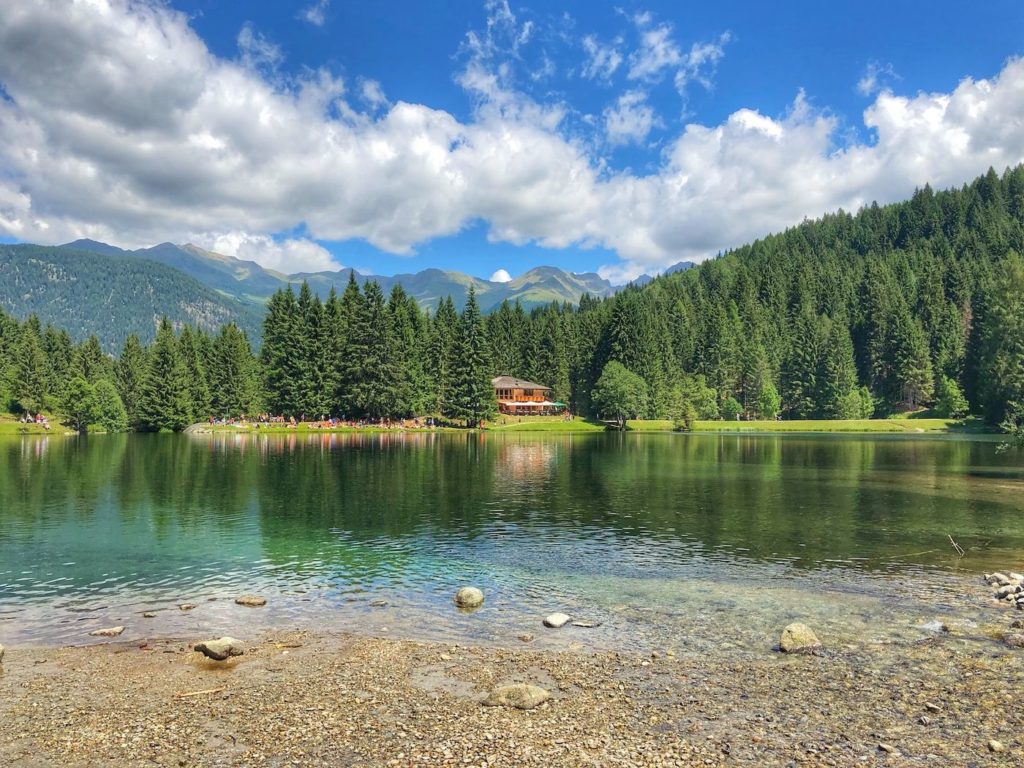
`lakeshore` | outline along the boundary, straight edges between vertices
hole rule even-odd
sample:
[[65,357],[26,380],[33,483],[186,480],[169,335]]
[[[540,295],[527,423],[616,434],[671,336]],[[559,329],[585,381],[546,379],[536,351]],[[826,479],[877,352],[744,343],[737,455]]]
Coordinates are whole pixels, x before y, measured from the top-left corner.
[[[861,765],[865,764],[1010,765],[1024,759],[1024,711],[1018,705],[1024,670],[1013,651],[1000,644],[944,634],[914,643],[858,643],[826,648],[820,655],[763,654],[760,658],[736,658],[725,651],[701,657],[673,655],[670,648],[644,648],[618,653],[577,648],[556,651],[402,641],[340,633],[277,631],[251,640],[244,655],[226,662],[213,662],[190,649],[190,639],[168,638],[70,648],[9,649],[0,676],[0,763],[14,767],[117,765],[121,766],[442,765],[507,766]],[[532,710],[482,706],[487,693],[505,683],[531,683],[551,692],[551,699]]]

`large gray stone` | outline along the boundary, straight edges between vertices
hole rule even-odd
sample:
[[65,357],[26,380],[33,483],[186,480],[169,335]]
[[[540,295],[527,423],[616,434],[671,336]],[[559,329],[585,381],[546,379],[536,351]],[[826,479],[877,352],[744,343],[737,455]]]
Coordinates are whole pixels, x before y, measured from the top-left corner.
[[551,698],[550,692],[540,687],[528,684],[518,683],[500,687],[494,690],[484,699],[483,704],[489,706],[503,706],[521,709],[531,709],[543,703]]
[[466,609],[475,609],[482,605],[484,601],[484,594],[480,589],[473,587],[461,587],[458,591],[454,599],[457,606]]
[[822,645],[813,631],[805,625],[797,622],[787,626],[782,633],[779,646],[781,651],[787,653],[802,653],[806,654],[820,652]]
[[203,654],[209,658],[217,661],[221,661],[234,656],[244,655],[244,647],[242,642],[231,637],[221,637],[221,638],[204,641],[194,645],[194,650]]

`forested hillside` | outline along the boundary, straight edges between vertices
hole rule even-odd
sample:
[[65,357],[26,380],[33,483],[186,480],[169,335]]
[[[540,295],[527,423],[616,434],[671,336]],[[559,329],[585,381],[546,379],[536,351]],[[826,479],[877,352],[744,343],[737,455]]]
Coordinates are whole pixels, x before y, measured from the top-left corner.
[[178,428],[192,419],[264,410],[283,415],[382,418],[433,415],[473,422],[494,410],[490,376],[507,373],[547,384],[579,414],[660,418],[864,418],[929,407],[945,417],[977,412],[993,424],[1020,425],[1024,417],[1024,184],[1024,166],[999,175],[992,171],[961,189],[935,193],[926,186],[905,203],[831,215],[766,238],[702,264],[603,299],[584,297],[580,304],[554,303],[531,310],[506,302],[484,317],[471,289],[461,316],[449,297],[431,314],[397,284],[386,298],[378,282],[350,282],[323,302],[309,286],[278,291],[269,301],[258,360],[238,327],[228,326],[216,337],[187,328],[178,335],[166,323],[151,350],[132,337],[118,361],[95,362],[97,344],[71,349],[57,331],[0,317],[0,385],[11,408],[63,401],[66,382],[74,376],[95,387],[105,375],[116,383],[132,424],[139,428]]
[[74,341],[83,341],[95,334],[105,352],[115,353],[128,335],[134,333],[147,343],[154,338],[160,318],[166,315],[176,326],[191,325],[213,331],[229,321],[237,322],[251,334],[258,334],[262,310],[220,295],[178,271],[153,262],[70,249],[28,245],[0,245],[0,308],[19,317],[34,315],[43,323],[52,323],[66,330]]

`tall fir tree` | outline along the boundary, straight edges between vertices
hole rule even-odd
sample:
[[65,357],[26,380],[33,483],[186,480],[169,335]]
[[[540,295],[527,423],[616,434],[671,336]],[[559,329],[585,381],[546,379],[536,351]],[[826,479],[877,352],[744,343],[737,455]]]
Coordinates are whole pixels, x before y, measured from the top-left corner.
[[163,430],[180,431],[191,423],[190,396],[187,370],[178,348],[178,340],[170,323],[165,316],[160,323],[156,338],[149,354],[149,362],[142,390],[139,425],[145,431],[159,431]]
[[454,350],[455,365],[453,373],[452,397],[447,415],[453,418],[464,420],[468,426],[477,426],[480,421],[491,417],[496,409],[495,392],[491,382],[491,363],[488,357],[489,343],[475,294],[475,289],[471,287],[459,322],[459,331]]

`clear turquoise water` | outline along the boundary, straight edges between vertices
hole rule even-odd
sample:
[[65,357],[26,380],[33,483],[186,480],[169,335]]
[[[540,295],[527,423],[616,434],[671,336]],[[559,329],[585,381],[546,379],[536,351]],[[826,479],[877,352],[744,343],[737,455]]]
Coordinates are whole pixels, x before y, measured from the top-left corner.
[[[924,637],[935,620],[969,635],[991,610],[977,573],[1024,566],[1024,468],[1020,454],[999,454],[992,442],[929,437],[722,435],[248,435],[28,437],[0,439],[0,643],[90,643],[89,630],[123,623],[126,639],[226,631],[238,636],[275,627],[316,627],[439,640],[507,643],[530,631],[543,646],[660,647],[699,651],[722,647],[757,652],[770,646],[781,626],[799,617],[840,642]],[[599,628],[545,631],[539,620],[555,609],[602,623]],[[454,609],[451,596],[464,583],[487,592],[485,608],[467,616]],[[234,606],[233,596],[251,591],[269,597],[266,609]],[[946,535],[951,534],[969,552],[958,559]]]

